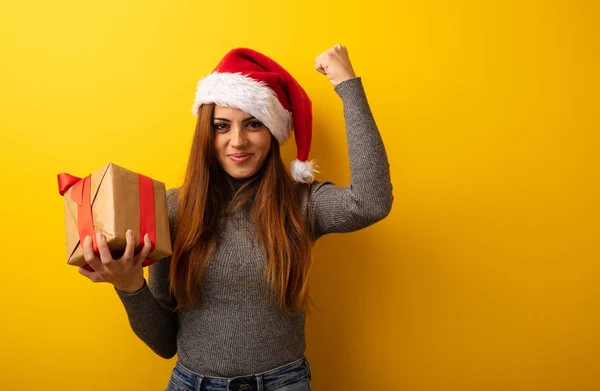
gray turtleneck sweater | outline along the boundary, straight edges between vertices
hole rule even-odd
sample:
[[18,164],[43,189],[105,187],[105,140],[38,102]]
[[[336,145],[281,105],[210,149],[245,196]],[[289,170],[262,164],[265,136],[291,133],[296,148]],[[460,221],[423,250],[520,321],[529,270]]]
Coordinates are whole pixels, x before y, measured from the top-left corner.
[[[263,274],[266,263],[263,249],[243,232],[253,232],[241,213],[223,222],[216,253],[206,266],[200,307],[173,312],[175,305],[169,293],[168,279],[170,258],[165,258],[149,266],[147,283],[136,293],[126,293],[116,290],[126,310],[131,327],[137,336],[161,357],[172,358],[177,352],[180,363],[198,373],[209,376],[230,377],[265,371],[288,363],[301,357],[305,351],[305,313],[283,315],[265,299]],[[343,102],[351,172],[350,186],[340,187],[328,181],[311,183],[311,203],[313,210],[314,240],[327,233],[351,232],[364,228],[386,217],[390,211],[393,199],[388,160],[385,149],[366,97],[361,78],[357,77],[338,84],[334,89]],[[176,189],[169,189],[167,199],[172,236],[178,214]],[[307,202],[305,195],[302,199],[303,213],[307,213]]]

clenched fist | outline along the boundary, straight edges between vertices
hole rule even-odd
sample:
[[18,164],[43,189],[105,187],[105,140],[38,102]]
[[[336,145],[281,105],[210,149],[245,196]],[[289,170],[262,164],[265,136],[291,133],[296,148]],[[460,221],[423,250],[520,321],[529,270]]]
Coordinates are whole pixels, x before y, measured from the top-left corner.
[[346,47],[338,44],[318,55],[315,61],[315,69],[321,73],[327,76],[332,85],[335,87],[343,81],[356,77],[351,63],[349,57]]

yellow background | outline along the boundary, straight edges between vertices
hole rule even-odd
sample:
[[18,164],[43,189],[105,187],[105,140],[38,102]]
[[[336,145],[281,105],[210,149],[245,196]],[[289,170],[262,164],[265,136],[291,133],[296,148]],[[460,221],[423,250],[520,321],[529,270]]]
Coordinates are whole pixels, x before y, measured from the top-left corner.
[[[130,330],[124,310],[110,284],[93,284],[65,264],[63,202],[57,191],[56,174],[63,171],[83,177],[111,161],[178,187],[182,180],[194,126],[190,110],[197,80],[209,72],[232,46],[249,46],[270,55],[293,73],[313,98],[315,120],[312,153],[322,169],[318,179],[348,184],[349,172],[341,103],[325,77],[312,70],[314,57],[338,42],[347,45],[356,71],[363,81],[390,157],[395,200],[390,218],[358,233],[328,236],[318,242],[311,291],[318,308],[308,318],[307,339],[315,390],[600,390],[600,255],[600,190],[599,7],[597,1],[372,1],[354,4],[340,1],[106,1],[39,1],[3,0],[0,6],[0,114],[2,184],[0,290],[2,303],[0,383],[5,390],[164,390],[174,362],[154,355]],[[286,162],[295,156],[293,141],[284,148]]]

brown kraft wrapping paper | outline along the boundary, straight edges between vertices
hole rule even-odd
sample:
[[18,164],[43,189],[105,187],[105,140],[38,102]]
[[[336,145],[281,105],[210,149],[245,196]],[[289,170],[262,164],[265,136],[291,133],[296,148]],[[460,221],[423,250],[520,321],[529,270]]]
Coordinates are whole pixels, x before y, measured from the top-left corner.
[[[128,170],[113,163],[109,163],[89,176],[91,212],[95,233],[104,233],[114,259],[119,259],[122,255],[126,246],[125,234],[128,229],[132,229],[136,245],[136,254],[141,248],[140,217],[140,182],[138,173]],[[144,262],[144,266],[171,255],[172,249],[167,206],[166,201],[166,187],[162,182],[146,177],[147,181],[151,179],[154,192],[154,213],[155,247]],[[66,235],[66,256],[68,265],[89,267],[84,258],[82,246],[80,239],[78,217],[78,205],[73,198],[78,199],[72,191],[78,191],[75,185],[71,183],[63,194],[64,200]],[[67,174],[59,174],[59,189],[61,185],[61,175],[68,175],[73,183],[80,178],[72,177]]]

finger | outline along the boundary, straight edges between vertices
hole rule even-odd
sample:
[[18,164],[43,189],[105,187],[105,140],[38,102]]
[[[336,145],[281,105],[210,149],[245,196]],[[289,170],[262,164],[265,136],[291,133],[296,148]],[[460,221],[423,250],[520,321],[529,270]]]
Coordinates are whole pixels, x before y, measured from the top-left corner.
[[101,281],[101,280],[97,273],[95,272],[90,271],[82,267],[79,267],[78,272],[92,281],[96,283]]
[[105,237],[102,233],[98,233],[97,236],[97,242],[101,260],[104,265],[108,265],[109,264],[113,261],[112,254],[111,254]]
[[134,237],[133,232],[130,228],[126,233],[126,246],[125,251],[121,260],[130,260],[134,257],[135,245]]
[[322,62],[322,61],[319,60],[318,62],[316,59],[315,64],[315,70],[316,70],[321,73],[325,75],[326,73],[326,71]]
[[315,69],[320,73],[324,75],[326,75],[326,72],[322,66],[316,66]]
[[340,53],[346,53],[347,51],[347,50],[346,46],[340,44],[336,44],[333,48],[333,52]]
[[331,49],[328,50],[323,52],[316,56],[314,61],[316,65],[317,64],[323,63],[323,61],[326,57]]
[[152,245],[150,238],[148,234],[147,233],[144,237],[144,245],[141,251],[138,256],[136,264],[137,263],[141,263],[146,259],[150,252]]
[[95,253],[92,247],[92,239],[90,236],[86,236],[83,243],[83,251],[85,260],[93,269],[97,271],[103,269],[103,266],[99,259]]

